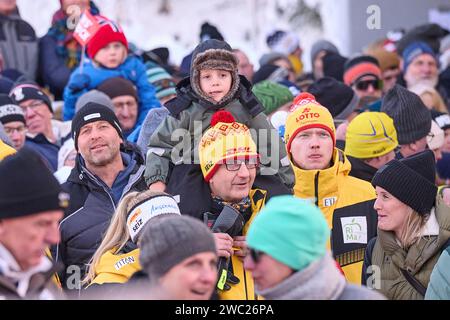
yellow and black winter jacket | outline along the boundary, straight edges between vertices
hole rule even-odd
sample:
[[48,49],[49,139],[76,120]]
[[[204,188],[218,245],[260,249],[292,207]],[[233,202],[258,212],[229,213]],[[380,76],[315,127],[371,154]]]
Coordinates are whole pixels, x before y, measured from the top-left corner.
[[134,273],[141,270],[139,259],[140,249],[135,249],[129,252],[115,254],[116,249],[112,249],[102,255],[98,264],[95,269],[96,276],[90,285],[100,285],[108,283],[126,283]]
[[[114,254],[117,250],[113,249],[106,252],[101,258],[95,270],[96,276],[90,285],[98,285],[116,283],[126,283],[134,273],[141,270],[139,262],[139,249],[124,253]],[[254,300],[256,297],[253,280],[250,272],[244,270],[243,262],[233,255],[230,264],[234,275],[240,280],[238,284],[232,284],[230,291],[223,291],[219,292],[220,299],[229,300]],[[251,207],[252,215],[244,226],[243,235],[246,235],[249,227],[254,218],[264,206],[266,199],[266,191],[258,189],[250,190]]]
[[[231,258],[231,266],[233,274],[240,280],[238,284],[231,285],[231,289],[227,291],[219,291],[219,296],[221,300],[254,300],[258,299],[254,288],[254,283],[251,272],[245,270],[243,263],[239,258],[233,255]],[[245,223],[243,230],[243,235],[245,236],[253,220],[263,207],[266,200],[266,191],[259,189],[254,189],[250,191],[251,206],[252,212],[250,219]]]
[[376,235],[377,221],[377,215],[373,207],[374,201],[376,197],[374,189],[370,183],[350,176],[351,165],[343,151],[335,148],[333,159],[333,165],[329,168],[322,170],[303,170],[293,165],[296,181],[294,189],[294,195],[300,198],[312,200],[322,211],[331,230],[330,246],[333,252],[334,257],[341,266],[347,280],[352,283],[361,284],[361,273],[365,250],[368,241]]

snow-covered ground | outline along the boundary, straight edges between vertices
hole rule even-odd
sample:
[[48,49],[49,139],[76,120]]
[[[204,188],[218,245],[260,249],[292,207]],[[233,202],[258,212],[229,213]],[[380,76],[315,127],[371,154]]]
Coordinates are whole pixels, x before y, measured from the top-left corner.
[[[206,21],[217,26],[228,42],[234,47],[241,48],[249,54],[250,58],[256,66],[259,57],[268,50],[264,41],[268,33],[275,29],[292,29],[288,19],[277,14],[276,6],[288,7],[296,3],[297,0],[169,0],[171,9],[169,14],[162,14],[158,13],[162,0],[95,0],[103,15],[119,22],[122,26],[129,40],[144,49],[150,49],[160,46],[167,46],[171,51],[171,60],[179,65],[183,56],[190,52],[195,46],[199,39],[200,25]],[[18,0],[18,4],[22,17],[32,25],[39,36],[45,35],[50,25],[52,15],[59,7],[59,0]],[[300,37],[302,46],[305,50],[304,59],[305,67],[309,70],[309,49],[313,42],[324,35],[321,30],[307,26],[302,26],[300,30],[294,30]],[[321,3],[321,0],[307,0],[309,4]]]

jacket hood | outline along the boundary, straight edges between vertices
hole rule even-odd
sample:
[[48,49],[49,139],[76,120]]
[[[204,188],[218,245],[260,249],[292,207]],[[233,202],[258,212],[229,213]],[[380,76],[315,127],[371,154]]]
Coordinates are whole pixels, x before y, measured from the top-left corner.
[[191,82],[191,77],[185,77],[177,84],[176,89],[177,96],[188,95],[189,99],[200,104],[204,107],[209,108],[213,105],[217,109],[223,108],[233,100],[239,98],[239,100],[244,92],[249,96],[252,92],[252,85],[243,75],[238,75],[239,80],[239,84],[233,95],[223,99],[218,104],[217,102],[211,103],[210,99],[206,99],[203,95],[198,95],[192,87]]
[[339,180],[348,176],[350,172],[351,168],[350,162],[345,155],[343,151],[335,148],[333,159],[333,165],[327,169],[319,170],[303,170],[294,165],[291,159],[291,161],[295,176],[294,194],[299,197],[312,200],[323,211],[326,218],[331,220],[333,210],[324,210],[334,208],[333,206],[324,202],[333,200],[333,204],[337,203],[339,192]]
[[[233,53],[231,48],[227,42],[211,39],[200,43],[193,52],[190,73],[190,80],[193,91],[211,104],[221,104],[232,99],[237,91],[239,87],[240,78],[238,72],[238,60]],[[221,100],[217,102],[213,99],[209,97],[201,90],[200,83],[200,71],[205,69],[216,69],[225,70],[231,73],[232,81],[231,87],[229,91]]]

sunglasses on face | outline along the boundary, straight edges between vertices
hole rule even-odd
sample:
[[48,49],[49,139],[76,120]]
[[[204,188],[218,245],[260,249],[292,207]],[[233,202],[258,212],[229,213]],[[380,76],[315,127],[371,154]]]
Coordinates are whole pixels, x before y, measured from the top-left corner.
[[358,90],[364,91],[368,89],[370,85],[371,86],[372,86],[374,90],[381,90],[382,88],[382,80],[376,79],[372,80],[365,80],[356,82],[355,85]]
[[266,254],[265,253],[261,251],[252,248],[248,248],[248,252],[252,260],[256,263],[258,263],[260,260],[262,255]]

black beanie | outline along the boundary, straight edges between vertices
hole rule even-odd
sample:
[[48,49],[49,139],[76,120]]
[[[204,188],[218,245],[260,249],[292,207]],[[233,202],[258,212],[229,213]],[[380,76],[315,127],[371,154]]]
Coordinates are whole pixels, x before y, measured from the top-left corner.
[[200,42],[202,42],[210,39],[214,39],[222,41],[224,41],[224,39],[222,35],[219,31],[215,26],[210,24],[206,22],[201,25],[200,38]]
[[400,145],[404,145],[412,143],[428,135],[431,129],[431,123],[432,119],[430,110],[425,106],[420,97],[399,85],[396,85],[387,92],[382,101],[381,112],[384,112],[392,118],[397,132],[398,141]]
[[49,97],[43,91],[38,85],[32,82],[24,82],[16,85],[12,88],[9,95],[15,103],[19,104],[26,101],[31,100],[38,100],[42,101],[46,104],[52,114],[53,112],[52,104]]
[[121,96],[133,96],[137,102],[138,99],[137,91],[133,83],[126,79],[119,77],[114,77],[116,78],[111,78],[101,83],[97,88],[97,90],[102,92],[106,94],[111,99]]
[[395,159],[389,162],[379,169],[372,180],[372,185],[381,187],[390,193],[402,202],[412,208],[421,215],[429,213],[434,205],[437,192],[437,188],[435,184],[436,171],[434,153],[430,150],[426,150],[422,152],[400,160]]
[[19,121],[25,124],[26,124],[24,113],[21,107],[17,106],[16,104],[8,95],[4,94],[0,94],[0,123],[4,124],[15,121]]
[[339,81],[343,82],[344,68],[345,62],[346,64],[347,59],[339,54],[334,52],[327,52],[323,58],[322,57],[323,67],[323,72],[324,76],[327,76],[335,79]]
[[356,108],[359,100],[352,88],[333,78],[329,77],[324,77],[313,83],[307,91],[315,96],[317,101],[328,109],[334,119],[346,119]]
[[114,113],[111,109],[106,106],[93,102],[89,102],[76,113],[72,121],[71,134],[75,145],[75,149],[78,150],[78,144],[77,140],[80,129],[85,125],[89,123],[100,121],[106,121],[112,125],[112,126],[117,132],[119,136],[123,140],[125,140],[123,136],[122,130],[120,126],[119,121]]
[[4,159],[0,164],[0,219],[21,217],[52,210],[61,210],[67,207],[69,198],[68,194],[63,192],[59,183],[37,153],[28,147],[24,147],[19,152]]

